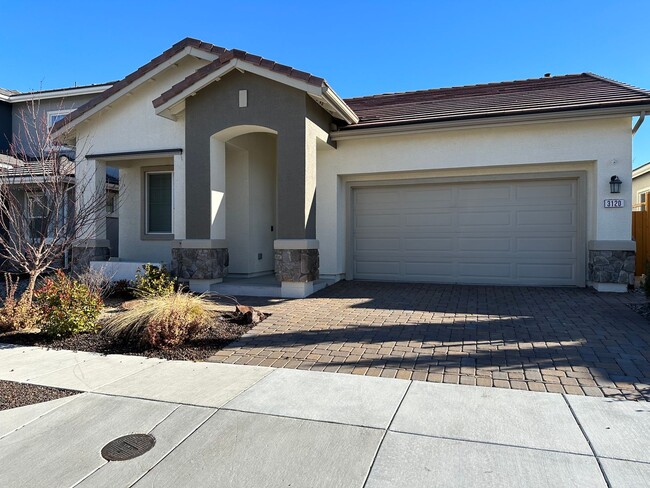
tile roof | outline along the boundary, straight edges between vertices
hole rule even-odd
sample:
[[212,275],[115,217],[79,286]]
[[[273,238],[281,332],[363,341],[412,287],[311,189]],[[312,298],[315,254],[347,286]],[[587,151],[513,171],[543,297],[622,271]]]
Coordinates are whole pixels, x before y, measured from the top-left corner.
[[325,83],[324,79],[303,71],[297,70],[291,67],[236,49],[232,49],[220,54],[218,58],[201,68],[170,88],[153,101],[154,108],[156,108],[162,105],[196,83],[227,64],[234,59],[238,59],[267,69],[274,72],[294,78],[315,86],[321,86]]
[[192,38],[188,37],[180,41],[167,50],[121,80],[117,82],[110,88],[93,98],[89,101],[57,122],[53,127],[54,133],[65,125],[76,119],[106,100],[116,93],[151,71],[188,47],[192,47],[209,53],[220,54],[225,53],[227,49]]
[[650,104],[650,92],[589,73],[583,73],[534,79],[418,91],[377,95],[354,98],[344,100],[360,119],[358,124],[342,127],[341,130],[464,119],[563,111],[570,110]]

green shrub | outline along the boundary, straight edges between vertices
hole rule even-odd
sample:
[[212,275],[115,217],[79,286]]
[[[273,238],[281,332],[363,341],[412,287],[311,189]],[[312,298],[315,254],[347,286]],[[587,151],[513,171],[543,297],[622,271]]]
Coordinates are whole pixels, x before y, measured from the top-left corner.
[[43,286],[35,292],[36,301],[40,305],[43,315],[43,321],[42,332],[52,337],[63,337],[83,332],[92,332],[98,329],[96,321],[100,314],[103,306],[102,298],[96,293],[91,292],[86,285],[71,279],[59,270],[53,278],[47,278]]
[[211,324],[214,314],[213,309],[214,305],[204,297],[176,291],[166,296],[153,296],[145,298],[122,311],[111,315],[104,321],[102,334],[128,342],[140,344],[156,348],[170,348],[181,344],[194,337]]
[[155,297],[168,296],[175,292],[175,281],[170,275],[165,266],[160,267],[150,264],[144,264],[142,268],[137,268],[134,286],[134,294],[139,297]]

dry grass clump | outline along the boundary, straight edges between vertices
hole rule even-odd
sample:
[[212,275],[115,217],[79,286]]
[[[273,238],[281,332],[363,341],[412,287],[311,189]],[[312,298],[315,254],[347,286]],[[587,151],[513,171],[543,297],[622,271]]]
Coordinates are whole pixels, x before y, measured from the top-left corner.
[[203,296],[198,296],[178,291],[166,296],[152,296],[133,303],[127,308],[119,312],[112,314],[105,319],[101,333],[127,342],[143,344],[156,348],[169,348],[182,344],[195,336],[211,324],[215,315],[213,303]]
[[9,274],[5,273],[5,291],[6,295],[2,302],[2,306],[0,309],[0,332],[11,331],[29,330],[37,328],[43,319],[43,315],[38,307],[32,304],[26,295],[16,298],[19,282],[18,276],[14,281]]

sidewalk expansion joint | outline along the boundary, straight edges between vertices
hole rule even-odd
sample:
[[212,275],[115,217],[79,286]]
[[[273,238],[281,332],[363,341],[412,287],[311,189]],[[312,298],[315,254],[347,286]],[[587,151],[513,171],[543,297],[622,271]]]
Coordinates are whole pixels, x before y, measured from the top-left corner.
[[573,408],[565,394],[561,394],[570,411],[576,423],[580,429],[592,452],[597,462],[602,476],[608,488],[612,488],[612,485],[608,477],[602,464],[600,459],[596,453],[595,449],[584,428],[580,422]]

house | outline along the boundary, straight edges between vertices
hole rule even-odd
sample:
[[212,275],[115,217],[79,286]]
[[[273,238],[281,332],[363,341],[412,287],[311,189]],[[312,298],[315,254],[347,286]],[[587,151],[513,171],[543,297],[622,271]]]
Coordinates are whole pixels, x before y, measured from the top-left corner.
[[[125,266],[148,261],[164,262],[195,290],[217,289],[224,278],[254,279],[274,273],[280,283],[276,295],[287,297],[307,296],[326,282],[347,279],[509,285],[593,287],[601,291],[624,291],[633,278],[635,246],[631,238],[631,205],[606,209],[612,174],[624,182],[616,198],[631,202],[632,120],[650,107],[650,92],[589,73],[499,83],[342,99],[323,78],[241,51],[186,38],[57,122],[56,133],[77,148],[77,169],[101,177],[106,166],[116,166],[128,190],[121,201],[119,259]],[[97,231],[92,239],[78,243],[79,259],[87,259],[107,244],[105,233]]]
[[[47,152],[48,134],[56,122],[110,87],[113,83],[106,83],[53,90],[46,90],[22,93],[15,90],[0,89],[0,177],[10,178],[15,183],[16,191],[24,193],[26,198],[37,197],[24,190],[31,182],[47,176],[48,161],[43,160],[42,150]],[[107,193],[106,231],[110,246],[107,250],[109,256],[117,256],[118,242],[118,223],[117,206],[118,174],[116,170],[109,169],[106,179]],[[57,147],[57,156],[71,160],[75,159],[75,147]],[[74,166],[71,165],[70,184],[74,183]],[[41,216],[35,215],[31,221],[36,222],[43,220]],[[31,206],[26,201],[26,207]],[[32,231],[36,232],[36,225]]]
[[647,195],[650,190],[650,162],[649,162],[633,170],[632,175],[632,180],[633,208],[640,210],[648,210],[647,204]]

